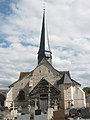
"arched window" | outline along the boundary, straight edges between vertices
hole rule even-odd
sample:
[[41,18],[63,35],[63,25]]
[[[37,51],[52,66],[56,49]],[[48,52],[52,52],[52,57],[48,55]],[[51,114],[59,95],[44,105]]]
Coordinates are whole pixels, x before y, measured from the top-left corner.
[[18,95],[18,100],[25,100],[25,92],[22,90],[21,90]]

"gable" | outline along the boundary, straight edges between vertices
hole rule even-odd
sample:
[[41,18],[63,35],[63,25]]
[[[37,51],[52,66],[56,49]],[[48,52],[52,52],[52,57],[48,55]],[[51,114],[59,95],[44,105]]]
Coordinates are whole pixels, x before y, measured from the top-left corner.
[[[42,94],[48,94],[49,93],[49,89],[50,89],[50,92],[51,96],[56,96],[60,94],[60,91],[57,89],[51,84],[46,80],[43,78],[39,81],[39,82],[33,89],[30,93],[30,95],[29,93],[30,97]],[[51,88],[49,88],[49,87],[50,87]]]
[[65,73],[69,74],[67,75],[70,76],[69,71],[59,71],[54,68],[44,57],[43,59],[37,66],[33,71],[32,78],[31,78],[33,82],[33,87],[37,86],[36,85],[43,77],[49,82],[53,85],[55,84],[57,80],[60,80]]
[[43,59],[38,65],[36,68],[37,68],[43,65],[44,66],[47,68],[49,69],[47,70],[49,70],[55,75],[59,75],[60,74],[59,71],[54,68],[46,59],[47,58],[43,58]]
[[33,74],[33,78],[32,76],[33,81],[33,85],[36,86],[36,85],[43,77],[49,81],[47,82],[51,82],[49,83],[54,84],[56,80],[57,78],[58,80],[58,76],[60,79],[60,73],[53,68],[52,66],[47,60],[43,59],[38,66],[34,69]]

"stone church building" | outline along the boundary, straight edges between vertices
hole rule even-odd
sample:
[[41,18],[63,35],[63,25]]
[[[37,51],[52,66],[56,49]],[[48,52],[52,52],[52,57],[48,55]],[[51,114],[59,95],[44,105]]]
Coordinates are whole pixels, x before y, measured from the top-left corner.
[[40,45],[38,53],[38,64],[35,68],[35,69],[29,72],[21,72],[18,80],[9,86],[9,90],[7,94],[6,102],[6,106],[11,109],[14,105],[14,108],[19,109],[20,107],[23,114],[28,113],[28,108],[36,110],[36,109],[40,109],[43,113],[47,112],[48,108],[53,108],[54,110],[63,109],[78,108],[85,107],[86,105],[85,99],[85,95],[82,89],[80,88],[81,84],[72,79],[69,71],[60,71],[55,69],[52,64],[52,51],[51,53],[48,37],[46,37],[47,31],[46,32],[45,14],[45,10],[43,10],[42,28],[41,31]]

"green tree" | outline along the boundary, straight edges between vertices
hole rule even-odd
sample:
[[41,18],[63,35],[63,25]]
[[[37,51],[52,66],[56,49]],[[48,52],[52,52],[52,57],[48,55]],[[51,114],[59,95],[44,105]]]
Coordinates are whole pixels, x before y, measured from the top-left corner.
[[90,94],[90,87],[84,87],[83,90],[85,93],[86,94]]

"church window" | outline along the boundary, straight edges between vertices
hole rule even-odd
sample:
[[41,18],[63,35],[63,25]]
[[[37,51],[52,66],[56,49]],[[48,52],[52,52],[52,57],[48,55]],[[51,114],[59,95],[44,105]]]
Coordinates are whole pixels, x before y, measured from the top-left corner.
[[25,100],[25,92],[22,90],[21,90],[18,95],[18,100]]

